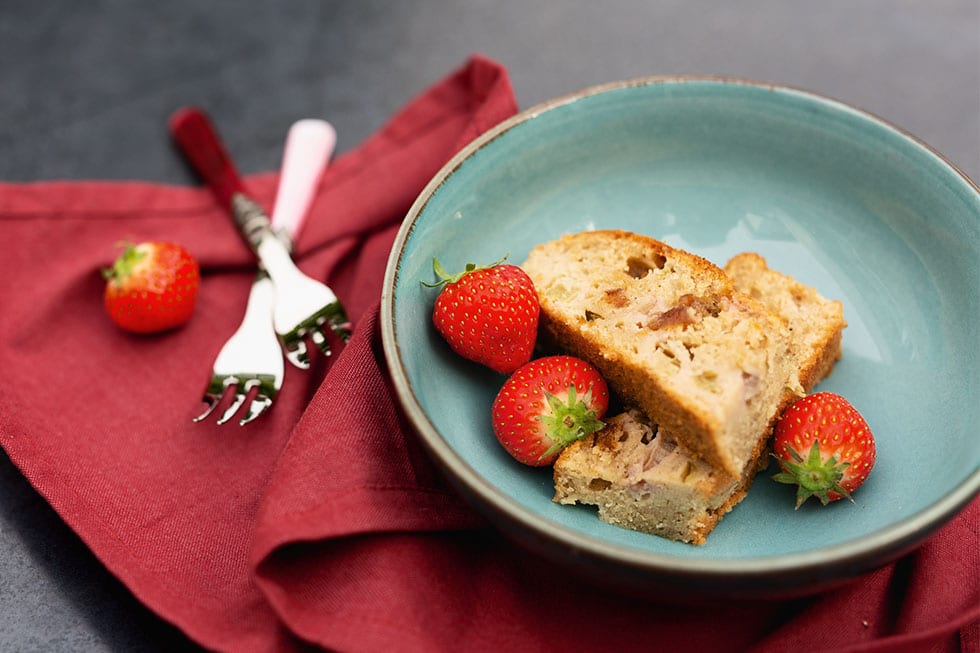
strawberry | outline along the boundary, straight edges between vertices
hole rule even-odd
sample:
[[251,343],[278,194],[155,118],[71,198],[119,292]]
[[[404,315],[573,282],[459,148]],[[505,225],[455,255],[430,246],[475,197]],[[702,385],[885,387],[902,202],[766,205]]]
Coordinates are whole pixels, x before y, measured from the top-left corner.
[[520,267],[497,262],[486,267],[467,264],[463,272],[453,275],[448,274],[438,260],[433,259],[433,269],[439,281],[431,284],[423,282],[428,287],[444,286],[436,300],[432,317],[435,327],[453,350],[462,357],[484,365],[500,373],[509,374],[530,360],[535,344],[540,307],[532,281]]
[[165,242],[146,242],[136,245],[128,244],[112,266],[103,270],[103,276],[107,281],[104,297],[105,306],[112,320],[123,329],[138,333],[153,333],[177,327],[188,321],[193,312],[200,282],[199,268],[193,257],[182,246]]
[[798,485],[796,504],[797,508],[811,496],[816,496],[823,505],[845,497],[851,500],[851,493],[863,483],[874,465],[876,457],[875,441],[865,420],[851,404],[841,396],[827,392],[820,392],[803,398],[795,402],[785,411],[775,426],[773,453],[782,471],[773,477],[778,482]]
[[519,368],[503,385],[492,404],[492,424],[495,435],[502,446],[519,462],[533,466],[549,466],[567,445],[604,427],[601,419],[608,409],[609,392],[605,381],[596,368],[583,360],[565,354],[536,359]]

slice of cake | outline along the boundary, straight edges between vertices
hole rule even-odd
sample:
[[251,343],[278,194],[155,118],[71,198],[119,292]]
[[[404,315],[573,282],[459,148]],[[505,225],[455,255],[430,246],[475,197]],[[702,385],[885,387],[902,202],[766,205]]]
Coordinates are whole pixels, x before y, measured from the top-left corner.
[[767,431],[786,404],[803,393],[791,353],[791,333],[785,320],[748,295],[738,291],[725,272],[707,260],[644,236],[622,231],[590,231],[566,236],[534,248],[523,266],[535,285],[541,306],[539,336],[562,351],[584,358],[597,367],[617,394],[671,434],[694,457],[701,458],[730,479],[740,480],[746,466],[760,454]]
[[723,515],[742,499],[751,481],[751,474],[744,480],[735,480],[717,472],[703,460],[694,459],[678,446],[674,439],[637,410],[629,410],[607,419],[604,429],[572,444],[562,452],[554,465],[555,501],[564,504],[582,503],[597,506],[599,518],[607,523],[688,543],[701,544]]
[[[555,501],[563,504],[584,503],[598,506],[600,518],[609,523],[689,543],[702,544],[721,518],[744,497],[757,471],[765,467],[767,460],[763,452],[747,465],[738,481],[718,473],[709,465],[688,455],[665,430],[656,426],[638,411],[631,410],[607,420],[607,428],[568,447],[554,465]],[[726,267],[738,288],[743,289],[786,318],[792,339],[791,354],[807,393],[830,372],[841,351],[841,334],[845,325],[841,303],[825,299],[813,289],[767,267],[764,259],[754,254],[742,254],[732,259]]]
[[800,380],[808,394],[816,384],[829,373],[836,361],[840,359],[842,331],[847,326],[843,316],[843,307],[840,301],[826,299],[814,288],[797,281],[792,277],[770,269],[764,258],[755,253],[744,253],[731,258],[724,268],[738,290],[759,300],[772,311],[787,319],[792,338],[796,344],[793,349]]

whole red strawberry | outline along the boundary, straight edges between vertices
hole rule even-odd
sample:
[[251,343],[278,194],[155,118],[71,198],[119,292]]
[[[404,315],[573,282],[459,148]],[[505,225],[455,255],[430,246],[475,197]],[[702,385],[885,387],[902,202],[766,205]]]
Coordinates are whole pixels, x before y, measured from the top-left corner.
[[874,438],[865,420],[851,404],[841,396],[827,392],[820,392],[803,398],[792,404],[783,414],[775,427],[773,449],[774,455],[783,471],[772,477],[778,482],[798,485],[796,504],[797,508],[811,496],[816,496],[823,505],[842,498],[851,499],[851,493],[862,485],[875,463],[876,449]]
[[193,313],[200,283],[200,275],[197,263],[187,250],[177,244],[166,242],[146,242],[135,245],[128,244],[112,266],[102,271],[107,283],[104,295],[105,306],[112,320],[123,329],[138,333],[153,333],[174,328],[187,322]]
[[587,362],[571,356],[559,355],[536,359],[519,368],[505,383],[492,404],[492,424],[495,435],[502,446],[519,462],[533,466],[550,465],[567,445],[604,427],[601,420],[608,408],[609,394],[606,382],[595,367]]
[[439,280],[432,284],[423,284],[431,287],[444,286],[436,300],[432,317],[435,327],[456,354],[504,374],[511,373],[530,359],[535,345],[540,308],[532,281],[520,267],[498,262],[486,267],[467,264],[463,272],[453,275],[448,274],[438,260],[434,258],[433,269]]

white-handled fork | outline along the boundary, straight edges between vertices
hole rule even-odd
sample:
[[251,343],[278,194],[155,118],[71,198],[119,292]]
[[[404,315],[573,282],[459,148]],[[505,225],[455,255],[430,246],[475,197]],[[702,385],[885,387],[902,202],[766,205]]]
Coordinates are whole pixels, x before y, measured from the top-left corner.
[[237,171],[209,117],[201,109],[186,107],[172,114],[169,123],[171,134],[184,155],[212,190],[221,205],[229,212],[240,232],[268,273],[275,288],[276,300],[273,316],[273,326],[286,351],[287,360],[303,369],[311,367],[306,340],[311,341],[323,354],[328,356],[332,353],[328,333],[345,343],[351,335],[351,324],[343,306],[334,292],[325,284],[306,275],[295,264],[288,249],[276,235],[264,210],[246,191]]
[[[225,343],[214,362],[211,377],[203,397],[207,407],[204,413],[195,418],[195,422],[204,420],[215,410],[227,393],[234,391],[232,402],[216,421],[223,425],[233,417],[252,395],[252,400],[240,424],[244,425],[255,419],[271,406],[282,385],[284,374],[283,356],[277,335],[273,327],[273,312],[276,300],[275,289],[267,273],[261,269],[252,284],[243,321],[237,330]],[[294,123],[287,135],[271,226],[287,246],[299,231],[305,221],[316,190],[336,142],[336,135],[332,126],[324,120],[308,119]]]

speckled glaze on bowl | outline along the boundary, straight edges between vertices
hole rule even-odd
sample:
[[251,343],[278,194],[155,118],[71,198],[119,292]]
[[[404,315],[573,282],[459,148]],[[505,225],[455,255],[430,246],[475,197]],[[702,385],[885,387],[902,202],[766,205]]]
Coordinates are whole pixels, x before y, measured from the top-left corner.
[[[383,294],[383,344],[401,403],[435,461],[464,495],[511,538],[583,575],[626,591],[698,598],[780,596],[820,591],[893,560],[922,542],[980,492],[980,333],[980,193],[976,184],[924,144],[878,118],[828,98],[792,88],[732,79],[683,77],[628,80],[592,88],[530,108],[477,139],[450,161],[421,193],[404,222],[389,261]],[[845,395],[865,416],[878,440],[879,462],[855,501],[793,509],[792,490],[760,474],[746,499],[722,520],[703,547],[693,547],[601,523],[592,508],[553,504],[550,471],[523,467],[504,454],[492,435],[488,410],[504,378],[453,355],[431,327],[430,314],[436,292],[419,284],[431,280],[434,255],[451,271],[469,262],[490,263],[505,254],[519,264],[536,243],[590,228],[620,228],[649,235],[722,264],[736,252],[758,251],[776,268],[845,303],[844,357],[820,388]]]

